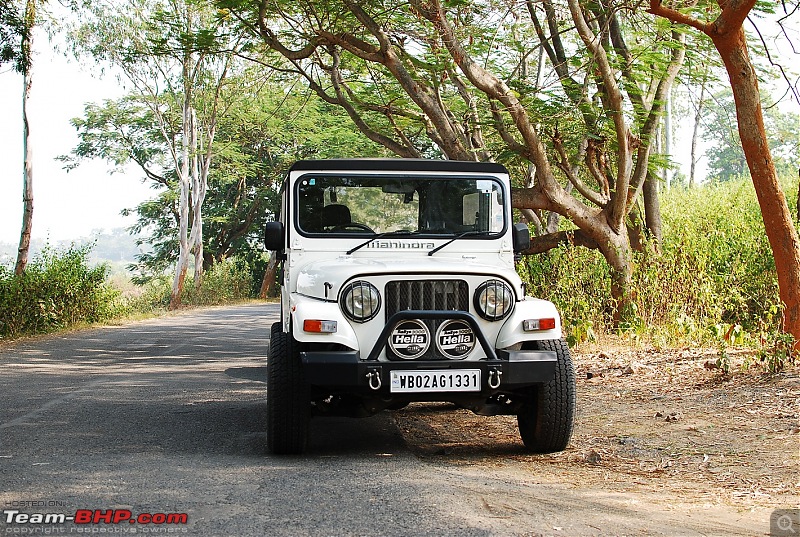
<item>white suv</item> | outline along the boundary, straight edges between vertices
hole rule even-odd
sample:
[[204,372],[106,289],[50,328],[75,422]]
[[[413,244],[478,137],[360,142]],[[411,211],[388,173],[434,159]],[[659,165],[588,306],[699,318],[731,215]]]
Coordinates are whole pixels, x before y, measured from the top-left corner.
[[272,326],[267,371],[267,442],[271,453],[302,453],[308,441],[310,417],[330,415],[367,416],[418,401],[447,401],[483,415],[517,414],[521,438],[529,450],[544,452],[564,450],[572,433],[575,405],[575,377],[568,348],[562,337],[560,316],[551,302],[525,296],[523,284],[514,269],[515,253],[529,247],[529,230],[524,224],[512,225],[509,174],[503,166],[492,163],[402,159],[301,160],[292,167],[282,188],[280,221],[267,223],[266,246],[282,259],[282,320]]

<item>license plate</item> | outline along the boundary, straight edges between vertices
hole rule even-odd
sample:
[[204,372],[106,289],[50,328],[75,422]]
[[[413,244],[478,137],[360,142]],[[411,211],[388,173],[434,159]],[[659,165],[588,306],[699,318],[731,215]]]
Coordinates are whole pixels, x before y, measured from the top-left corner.
[[481,373],[479,369],[471,370],[416,371],[404,371],[396,370],[391,372],[391,382],[390,389],[391,393],[426,392],[466,392],[481,391]]

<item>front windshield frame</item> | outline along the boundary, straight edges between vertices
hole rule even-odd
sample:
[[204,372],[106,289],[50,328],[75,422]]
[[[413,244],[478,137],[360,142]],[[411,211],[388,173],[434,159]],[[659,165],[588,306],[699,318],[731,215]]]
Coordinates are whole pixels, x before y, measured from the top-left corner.
[[[401,237],[405,235],[421,238],[450,238],[463,234],[465,239],[484,240],[498,238],[507,232],[510,220],[506,200],[509,193],[503,181],[495,176],[480,174],[393,174],[338,172],[308,172],[298,177],[294,183],[293,226],[301,236],[312,238],[368,238],[383,234]],[[381,207],[375,207],[358,199],[339,199],[348,195],[347,187],[353,193],[361,193],[360,188],[370,188],[380,199]],[[322,208],[329,205],[345,205],[352,214],[341,216],[322,215]],[[355,225],[346,227],[322,225],[321,220],[331,221],[340,218],[351,218]],[[405,206],[410,209],[409,214],[396,215],[393,210]],[[443,197],[460,200],[459,204],[443,203]],[[472,209],[477,209],[474,223],[467,222]],[[336,207],[335,214],[346,210]],[[392,207],[385,207],[393,198]],[[387,223],[391,217],[399,220]],[[374,215],[367,216],[370,209]]]

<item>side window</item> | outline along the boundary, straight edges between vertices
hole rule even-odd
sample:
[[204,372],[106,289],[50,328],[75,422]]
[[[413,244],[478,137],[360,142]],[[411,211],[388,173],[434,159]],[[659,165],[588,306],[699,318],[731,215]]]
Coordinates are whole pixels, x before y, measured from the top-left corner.
[[463,225],[472,227],[477,231],[501,232],[503,228],[503,208],[499,194],[495,189],[489,192],[478,192],[467,194],[463,196]]
[[300,228],[304,231],[311,232],[318,232],[322,231],[322,209],[324,204],[323,199],[323,193],[322,189],[316,188],[300,188],[298,192],[297,207],[298,205],[298,220]]

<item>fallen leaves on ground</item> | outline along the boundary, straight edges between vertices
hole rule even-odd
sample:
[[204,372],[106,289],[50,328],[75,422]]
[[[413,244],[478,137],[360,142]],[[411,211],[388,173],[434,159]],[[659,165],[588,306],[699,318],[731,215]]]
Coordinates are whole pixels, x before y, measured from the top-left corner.
[[[523,463],[531,476],[556,480],[578,486],[594,482],[617,488],[637,487],[694,496],[704,501],[719,501],[735,505],[780,507],[797,504],[800,491],[800,378],[796,369],[770,376],[757,367],[723,376],[721,371],[706,366],[716,360],[716,351],[705,349],[657,350],[613,346],[598,352],[573,352],[578,388],[578,403],[575,429],[569,448],[558,454],[538,455],[525,452],[513,416],[480,417],[446,403],[414,404],[394,414],[408,444],[418,455],[455,464],[501,465]],[[733,359],[744,357],[744,351],[728,350]]]

